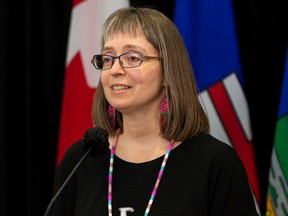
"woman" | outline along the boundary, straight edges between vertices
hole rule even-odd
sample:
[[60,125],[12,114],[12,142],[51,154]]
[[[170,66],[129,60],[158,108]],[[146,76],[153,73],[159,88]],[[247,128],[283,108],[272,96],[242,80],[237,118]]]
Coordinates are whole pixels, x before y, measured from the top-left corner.
[[[101,74],[93,105],[93,120],[95,127],[103,128],[108,132],[109,148],[85,159],[58,198],[52,210],[52,215],[77,215],[81,216],[106,215],[136,216],[140,215],[175,216],[189,215],[206,216],[250,216],[257,215],[252,194],[250,190],[244,166],[233,148],[209,135],[209,123],[205,112],[198,98],[198,91],[193,72],[185,46],[179,33],[172,22],[161,13],[153,9],[132,7],[116,10],[105,22],[102,34],[102,53],[97,55],[93,56],[92,63]],[[75,165],[83,155],[83,140],[73,144],[67,152],[58,168],[56,176],[56,190],[60,187]]]

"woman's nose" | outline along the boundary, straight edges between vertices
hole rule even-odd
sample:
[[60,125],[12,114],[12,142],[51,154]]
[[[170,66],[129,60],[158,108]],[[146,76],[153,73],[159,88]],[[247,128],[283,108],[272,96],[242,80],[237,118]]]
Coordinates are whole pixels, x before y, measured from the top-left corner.
[[123,75],[125,72],[122,66],[119,58],[116,58],[116,60],[115,58],[112,66],[110,70],[111,74],[114,76],[116,76]]

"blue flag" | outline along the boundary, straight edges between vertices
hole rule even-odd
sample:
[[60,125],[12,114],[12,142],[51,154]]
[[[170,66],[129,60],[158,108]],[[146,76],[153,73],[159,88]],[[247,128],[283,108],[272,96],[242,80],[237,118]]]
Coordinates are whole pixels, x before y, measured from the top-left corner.
[[278,116],[278,120],[276,126],[274,144],[272,151],[270,171],[269,176],[269,183],[267,199],[267,215],[272,216],[288,216],[288,49],[287,47],[286,60],[286,64],[284,72],[284,77],[282,86],[282,90],[279,109]]
[[243,80],[235,21],[234,16],[232,0],[220,0],[216,1],[210,0],[176,0],[176,5],[174,18],[174,22],[178,28],[183,38],[187,48],[200,91],[200,95],[208,115],[211,126],[211,134],[226,143],[234,147],[243,162],[245,166],[253,193],[256,200],[257,208],[260,201],[260,197],[258,185],[258,178],[254,156],[254,151],[248,106],[243,89]]

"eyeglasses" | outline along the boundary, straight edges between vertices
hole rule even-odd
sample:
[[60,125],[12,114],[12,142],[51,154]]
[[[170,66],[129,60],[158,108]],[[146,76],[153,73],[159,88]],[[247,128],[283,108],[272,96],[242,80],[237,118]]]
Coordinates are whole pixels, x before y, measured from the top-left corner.
[[96,69],[99,70],[104,70],[111,69],[115,61],[115,59],[118,59],[120,64],[122,68],[132,68],[137,67],[141,65],[143,61],[151,59],[155,59],[160,60],[160,57],[152,56],[145,56],[143,55],[139,52],[127,52],[129,53],[125,53],[118,56],[105,55],[105,54],[94,55],[91,61],[91,62]]

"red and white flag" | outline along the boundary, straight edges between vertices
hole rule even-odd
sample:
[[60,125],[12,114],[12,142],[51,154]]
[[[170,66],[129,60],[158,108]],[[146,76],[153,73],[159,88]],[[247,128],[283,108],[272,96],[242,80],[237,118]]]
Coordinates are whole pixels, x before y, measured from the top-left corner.
[[97,87],[100,73],[96,71],[91,62],[92,56],[101,52],[100,44],[101,30],[103,24],[106,18],[114,11],[120,8],[129,6],[129,0],[74,0],[71,15],[69,35],[66,63],[65,80],[64,78],[62,107],[61,111],[57,159],[56,164],[58,165],[69,146],[77,140],[82,138],[85,132],[88,128],[93,126],[92,122],[91,109],[93,97]]

